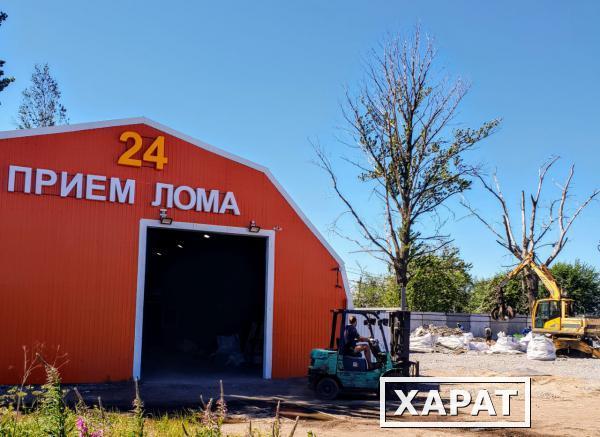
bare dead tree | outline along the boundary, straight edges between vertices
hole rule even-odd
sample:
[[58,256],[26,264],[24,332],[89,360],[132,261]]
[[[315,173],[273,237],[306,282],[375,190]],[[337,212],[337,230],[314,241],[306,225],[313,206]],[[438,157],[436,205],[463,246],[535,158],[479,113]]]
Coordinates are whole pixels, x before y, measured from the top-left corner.
[[[463,199],[462,204],[496,236],[498,244],[505,248],[520,261],[531,255],[535,258],[539,249],[546,247],[550,248],[544,263],[548,267],[565,246],[568,240],[567,234],[574,221],[587,206],[600,194],[600,190],[595,190],[569,214],[566,209],[575,167],[571,165],[566,181],[560,188],[560,196],[545,206],[540,205],[541,195],[548,172],[560,157],[551,157],[538,169],[538,180],[536,190],[528,197],[523,189],[520,194],[520,236],[514,232],[510,211],[502,191],[496,173],[492,177],[491,183],[481,174],[477,175],[483,187],[497,200],[501,210],[501,222],[500,230],[495,227],[493,222],[484,217]],[[537,275],[530,269],[526,268],[522,276],[522,289],[528,299],[530,312],[537,297],[539,282]],[[554,229],[557,233],[553,239],[549,237]],[[545,219],[539,219],[540,215],[545,212]],[[527,197],[529,200],[529,208],[527,208]]]
[[412,260],[442,248],[450,242],[448,236],[441,233],[439,225],[427,233],[423,221],[427,218],[435,218],[439,208],[451,197],[468,189],[471,184],[470,178],[476,168],[463,162],[463,155],[491,133],[498,124],[498,120],[487,122],[477,129],[453,129],[450,125],[454,120],[459,105],[468,90],[468,85],[461,81],[436,80],[432,70],[436,51],[429,37],[423,42],[418,27],[410,41],[392,37],[383,44],[380,52],[374,50],[366,66],[366,79],[356,95],[347,94],[344,116],[349,126],[350,145],[358,151],[358,158],[348,160],[357,171],[359,179],[373,190],[373,200],[383,213],[376,218],[360,211],[343,191],[331,162],[321,147],[315,147],[319,164],[330,177],[335,191],[358,226],[360,237],[350,238],[337,228],[338,233],[353,241],[364,251],[387,263],[395,275],[400,295],[401,308],[406,309],[406,287],[409,281],[408,266]]

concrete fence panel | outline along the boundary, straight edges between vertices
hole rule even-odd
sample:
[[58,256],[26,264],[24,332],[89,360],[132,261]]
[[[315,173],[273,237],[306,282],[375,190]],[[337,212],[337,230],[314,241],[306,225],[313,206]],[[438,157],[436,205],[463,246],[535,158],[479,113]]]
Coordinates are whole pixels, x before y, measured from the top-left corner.
[[[489,327],[492,331],[493,338],[497,338],[498,332],[503,332],[508,335],[519,334],[526,328],[531,327],[529,315],[518,315],[513,319],[506,321],[493,321],[490,316],[485,314],[429,312],[419,312],[415,311],[411,313],[411,332],[421,326],[426,326],[430,325],[439,326],[446,326],[450,328],[456,328],[459,323],[464,332],[470,332],[476,337],[484,337],[485,328]],[[360,334],[366,337],[370,335],[368,328],[360,323],[358,329]],[[375,338],[383,341],[378,327],[374,326]],[[383,327],[388,341],[390,334],[389,327]],[[385,317],[382,313],[380,317]]]

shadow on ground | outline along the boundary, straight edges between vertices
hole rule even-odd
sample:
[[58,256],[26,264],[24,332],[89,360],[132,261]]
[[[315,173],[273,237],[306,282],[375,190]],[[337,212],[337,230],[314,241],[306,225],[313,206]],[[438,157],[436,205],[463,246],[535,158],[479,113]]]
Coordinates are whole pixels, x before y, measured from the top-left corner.
[[[233,376],[222,376],[226,402],[230,413],[259,418],[264,417],[273,417],[278,401],[280,401],[280,415],[293,418],[300,416],[305,419],[320,420],[331,420],[333,415],[340,415],[367,418],[377,418],[379,414],[379,399],[375,393],[361,393],[343,394],[334,401],[326,402],[315,398],[314,393],[307,385],[306,378],[300,378],[265,380],[255,377]],[[205,403],[211,398],[218,399],[220,392],[218,377],[196,378],[184,381],[176,379],[146,380],[140,382],[140,394],[147,411],[156,413],[175,412],[200,408],[202,404],[201,397]],[[133,382],[114,383],[68,385],[64,388],[72,388],[76,387],[88,405],[98,404],[99,397],[105,409],[131,410],[135,391]],[[69,390],[68,402],[76,403],[75,390]]]

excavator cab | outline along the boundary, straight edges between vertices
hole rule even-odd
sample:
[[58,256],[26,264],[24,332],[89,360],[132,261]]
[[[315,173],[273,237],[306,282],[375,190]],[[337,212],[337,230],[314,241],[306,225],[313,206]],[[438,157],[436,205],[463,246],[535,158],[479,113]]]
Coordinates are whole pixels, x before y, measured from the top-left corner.
[[536,301],[533,311],[533,328],[537,330],[558,331],[561,329],[561,315],[563,312],[562,300],[548,299],[540,299]]
[[532,325],[535,332],[545,333],[562,332],[579,332],[583,327],[581,318],[575,317],[574,308],[574,302],[572,299],[562,298],[560,299],[538,299],[534,306],[532,317]]

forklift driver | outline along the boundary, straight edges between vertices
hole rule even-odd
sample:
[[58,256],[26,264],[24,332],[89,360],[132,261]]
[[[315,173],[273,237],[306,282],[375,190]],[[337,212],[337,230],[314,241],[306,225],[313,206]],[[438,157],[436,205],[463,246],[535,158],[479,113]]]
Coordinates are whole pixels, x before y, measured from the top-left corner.
[[[359,354],[364,352],[368,367],[370,370],[372,367],[370,347],[368,343],[370,339],[360,336],[356,328],[357,320],[355,316],[351,315],[349,318],[349,324],[345,327],[344,338],[344,354]],[[367,344],[362,343],[358,344],[360,342],[366,342]]]

